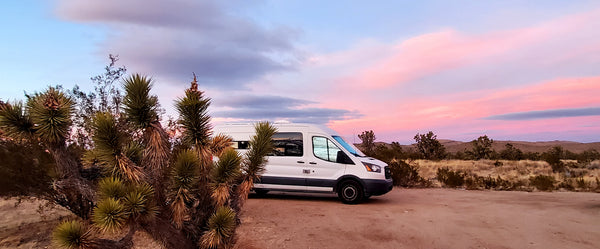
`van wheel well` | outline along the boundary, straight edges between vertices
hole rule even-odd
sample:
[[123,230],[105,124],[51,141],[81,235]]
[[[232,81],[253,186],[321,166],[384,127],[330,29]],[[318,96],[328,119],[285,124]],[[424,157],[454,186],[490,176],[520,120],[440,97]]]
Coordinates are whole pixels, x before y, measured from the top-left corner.
[[348,204],[357,204],[364,200],[364,188],[361,183],[353,179],[347,179],[340,181],[337,187],[338,198],[339,197],[343,203]]

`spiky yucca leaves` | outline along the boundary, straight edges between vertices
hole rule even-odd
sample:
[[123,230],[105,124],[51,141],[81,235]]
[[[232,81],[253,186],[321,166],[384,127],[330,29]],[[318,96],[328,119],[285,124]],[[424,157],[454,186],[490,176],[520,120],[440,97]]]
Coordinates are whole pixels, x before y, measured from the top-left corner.
[[220,134],[211,139],[210,144],[210,150],[212,154],[218,157],[220,157],[223,151],[227,148],[229,148],[233,140],[232,138],[226,135]]
[[187,203],[191,202],[193,199],[192,191],[195,190],[199,179],[199,161],[195,152],[191,150],[184,150],[179,153],[173,166],[171,175],[172,179],[171,187],[172,191],[172,201],[171,205],[172,217],[172,222],[179,228],[183,223],[185,221],[189,219],[189,211],[187,207]]
[[154,194],[154,189],[149,184],[145,183],[137,184],[130,187],[129,190],[121,200],[123,205],[131,220],[137,220],[139,219],[148,221],[154,218],[157,214],[158,210],[153,200]]
[[208,144],[211,134],[210,117],[207,113],[207,110],[210,104],[210,99],[203,96],[203,92],[197,89],[197,83],[194,78],[191,88],[186,90],[185,97],[176,101],[176,107],[180,115],[179,122],[183,129],[183,143],[199,147],[203,147]]
[[208,230],[203,235],[201,239],[201,246],[205,248],[222,248],[228,245],[229,239],[233,235],[235,231],[236,221],[236,213],[231,208],[224,206],[218,208],[214,214],[209,218],[208,223]]
[[127,119],[140,128],[146,128],[152,123],[158,120],[157,112],[158,104],[157,96],[151,96],[150,92],[152,85],[152,80],[139,74],[135,74],[124,80],[125,95],[123,101],[124,107],[124,111],[127,115]]
[[145,168],[149,169],[148,172],[149,182],[157,189],[156,194],[158,199],[163,199],[163,183],[165,174],[164,167],[168,166],[170,154],[170,144],[166,133],[161,125],[157,114],[158,104],[157,97],[149,94],[153,84],[151,79],[145,77],[138,74],[135,74],[125,80],[124,87],[126,92],[123,102],[127,120],[131,122],[136,127],[143,130],[143,138],[145,147],[143,151],[143,159],[141,165]]
[[96,151],[101,152],[98,154],[113,156],[117,155],[121,153],[123,144],[127,141],[127,137],[117,126],[115,117],[111,114],[106,112],[98,112],[93,119],[93,128],[94,132],[93,139]]
[[72,220],[74,221],[64,221],[56,227],[53,233],[53,240],[61,247],[71,249],[83,249],[92,247],[92,243],[91,239],[90,230],[85,227],[82,223]]
[[273,149],[273,145],[271,140],[277,129],[268,122],[260,122],[255,125],[255,129],[256,133],[249,142],[250,149],[247,153],[247,159],[245,163],[243,169],[245,174],[250,178],[254,179],[264,172],[264,168],[266,161],[266,157]]
[[229,148],[224,151],[213,169],[212,174],[212,178],[213,182],[211,184],[212,193],[211,196],[215,202],[216,206],[221,206],[225,204],[228,200],[230,196],[231,188],[231,184],[240,174],[240,169],[241,157],[236,150]]
[[131,141],[126,145],[124,146],[123,151],[126,157],[130,159],[131,161],[137,165],[139,165],[142,163],[143,157],[144,148],[143,145],[135,141]]
[[191,150],[184,150],[179,153],[175,162],[173,166],[172,173],[172,184],[173,188],[178,189],[182,188],[190,190],[194,188],[198,180],[198,171],[199,163],[198,158],[195,153]]
[[[134,184],[130,184],[129,186],[117,177],[108,177],[103,179],[99,182],[98,191],[99,195],[104,206],[98,205],[98,208],[94,210],[94,217],[105,215],[110,217],[117,216],[121,219],[128,219],[132,221],[141,220],[148,221],[154,218],[157,213],[157,208],[153,198],[154,196],[154,189],[148,183]],[[111,219],[103,218],[105,221],[99,223],[111,225],[110,220]],[[113,227],[107,230],[114,230]],[[122,210],[114,206],[119,206]],[[98,209],[99,208],[106,208],[104,209]],[[119,227],[122,225],[114,226]]]
[[[127,139],[126,135],[118,128],[115,118],[109,113],[97,113],[93,120],[93,124],[94,134],[92,139],[94,142],[95,146],[93,154],[97,157],[98,161],[108,173],[114,176],[123,177],[135,182],[139,182],[143,178],[144,174],[141,167],[137,166],[131,159],[127,157],[123,150]],[[131,145],[128,147],[130,155],[135,155],[135,146]]]
[[28,96],[27,105],[28,112],[32,121],[35,125],[37,137],[38,135],[42,141],[52,145],[56,144],[60,145],[64,143],[69,134],[71,123],[71,114],[73,110],[72,101],[62,92],[52,87],[42,93],[37,93],[32,96]]
[[239,187],[238,193],[240,200],[239,205],[241,205],[246,199],[252,187],[254,182],[265,170],[266,157],[273,149],[272,141],[271,140],[277,129],[268,122],[260,122],[255,125],[256,133],[249,142],[249,146],[250,148],[246,155],[247,156],[243,163],[242,169],[243,171],[243,181]]
[[128,215],[124,206],[119,200],[112,198],[105,198],[100,201],[93,211],[92,220],[97,227],[103,232],[113,232],[117,230],[122,228],[126,223]]
[[23,107],[23,102],[17,102],[12,104],[4,103],[0,106],[0,128],[4,131],[7,136],[11,137],[16,140],[27,139],[34,137],[35,129],[34,124],[26,111]]
[[127,188],[123,181],[116,177],[107,177],[99,181],[98,187],[98,193],[101,199],[110,198],[119,199],[124,197],[127,193]]

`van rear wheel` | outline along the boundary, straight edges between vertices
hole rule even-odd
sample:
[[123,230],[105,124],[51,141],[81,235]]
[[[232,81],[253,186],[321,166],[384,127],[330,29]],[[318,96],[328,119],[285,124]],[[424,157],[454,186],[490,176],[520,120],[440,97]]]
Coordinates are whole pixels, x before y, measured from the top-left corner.
[[342,202],[346,204],[357,204],[361,202],[363,200],[364,196],[364,192],[362,186],[358,183],[354,181],[346,181],[341,184],[339,189],[338,191],[338,195]]

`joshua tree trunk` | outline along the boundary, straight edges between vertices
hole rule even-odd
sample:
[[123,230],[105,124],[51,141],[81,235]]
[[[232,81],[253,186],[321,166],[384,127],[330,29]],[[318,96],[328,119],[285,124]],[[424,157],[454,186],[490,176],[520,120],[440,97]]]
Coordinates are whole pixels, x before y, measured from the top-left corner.
[[167,212],[161,212],[153,221],[142,223],[142,228],[156,241],[162,244],[166,248],[179,248],[183,249],[192,248],[197,248],[198,246],[189,238],[184,234],[182,230],[175,228],[167,214]]
[[90,182],[86,179],[82,177],[79,171],[81,167],[77,161],[67,150],[66,145],[59,145],[49,149],[56,163],[56,170],[59,178],[54,181],[53,187],[56,192],[52,197],[52,200],[71,211],[76,215],[84,219],[88,218],[94,205],[94,195],[95,191],[93,190]]

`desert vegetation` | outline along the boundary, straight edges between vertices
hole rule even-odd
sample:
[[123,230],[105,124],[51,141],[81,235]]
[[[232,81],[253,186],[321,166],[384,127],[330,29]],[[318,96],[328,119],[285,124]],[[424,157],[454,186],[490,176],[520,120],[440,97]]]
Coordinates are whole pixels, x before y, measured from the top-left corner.
[[0,194],[5,197],[36,197],[64,207],[77,217],[63,222],[54,229],[55,246],[67,248],[129,248],[133,246],[132,236],[139,230],[167,248],[222,248],[232,246],[236,227],[240,222],[239,215],[253,183],[264,170],[265,156],[271,149],[271,138],[276,130],[267,122],[256,124],[256,135],[250,140],[250,149],[244,157],[228,146],[231,139],[223,135],[212,134],[208,109],[210,101],[198,87],[195,76],[190,86],[175,104],[180,117],[168,121],[167,126],[163,127],[161,109],[156,96],[151,94],[153,79],[137,74],[125,76],[125,68],[115,68],[116,57],[110,56],[111,63],[103,74],[92,78],[96,86],[93,92],[85,93],[77,87],[68,91],[59,86],[49,87],[44,91],[26,95],[26,101],[0,102],[0,176],[2,180]]
[[[396,142],[389,144],[380,143],[369,141],[365,144],[364,136],[358,136],[364,142],[358,145],[363,149],[368,144],[375,148],[367,150],[366,154],[382,160],[389,164],[395,184],[404,187],[439,187],[462,188],[474,190],[490,189],[494,190],[543,191],[551,191],[555,190],[600,192],[600,154],[597,150],[590,148],[577,153],[567,150],[560,146],[555,146],[542,153],[529,151],[522,151],[509,142],[505,144],[504,149],[497,151],[492,148],[494,140],[485,135],[479,137],[470,142],[470,148],[450,153],[431,131],[425,134],[416,134],[414,138],[415,144],[408,146],[403,146]],[[369,130],[371,139],[376,136]]]

